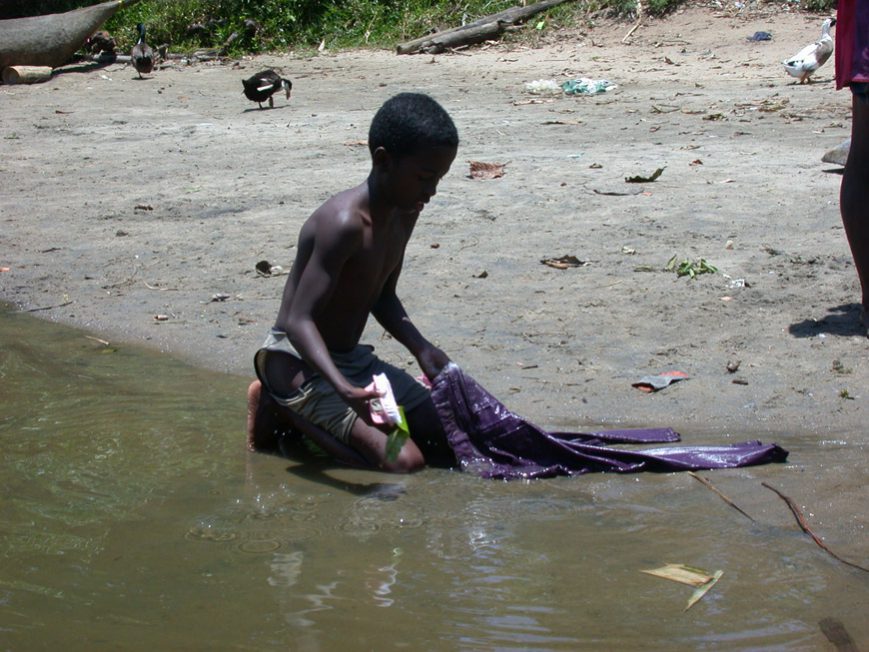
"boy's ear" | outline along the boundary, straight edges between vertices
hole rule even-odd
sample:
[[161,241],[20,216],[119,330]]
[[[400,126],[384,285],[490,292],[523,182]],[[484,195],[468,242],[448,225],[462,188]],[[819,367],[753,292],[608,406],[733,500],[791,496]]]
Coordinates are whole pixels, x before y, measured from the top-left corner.
[[392,158],[387,150],[382,146],[378,146],[372,154],[372,164],[376,167],[388,167]]

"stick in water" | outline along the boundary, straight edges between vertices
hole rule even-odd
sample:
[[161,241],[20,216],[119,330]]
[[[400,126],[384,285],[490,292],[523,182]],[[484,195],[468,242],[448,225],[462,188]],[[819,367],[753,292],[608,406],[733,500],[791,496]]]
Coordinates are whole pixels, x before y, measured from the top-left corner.
[[779,495],[787,504],[797,521],[801,529],[813,539],[816,544],[834,558],[847,565],[869,573],[869,569],[844,559],[839,556],[830,549],[811,529],[808,525],[801,511],[792,499],[767,483],[762,481],[762,485]]
[[728,497],[714,486],[710,481],[692,471],[688,471],[689,475],[693,477],[715,493],[725,502],[747,518],[752,521],[754,521],[754,519],[737,505]]

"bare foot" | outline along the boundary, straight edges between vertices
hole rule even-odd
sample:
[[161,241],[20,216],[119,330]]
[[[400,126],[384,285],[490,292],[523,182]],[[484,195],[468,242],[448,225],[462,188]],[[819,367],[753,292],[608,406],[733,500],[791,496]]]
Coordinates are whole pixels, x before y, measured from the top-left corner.
[[252,451],[270,451],[277,449],[280,428],[273,401],[269,395],[262,392],[262,387],[259,380],[255,380],[249,386],[247,393],[248,408],[247,421],[247,441],[248,449]]

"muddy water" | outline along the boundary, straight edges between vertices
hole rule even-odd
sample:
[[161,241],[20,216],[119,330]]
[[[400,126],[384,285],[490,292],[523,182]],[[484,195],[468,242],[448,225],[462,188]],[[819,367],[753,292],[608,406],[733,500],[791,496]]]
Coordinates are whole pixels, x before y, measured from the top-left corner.
[[[834,561],[801,534],[777,497],[765,496],[759,481],[784,482],[796,472],[792,464],[705,474],[738,497],[757,520],[748,521],[687,474],[585,477],[505,484],[434,469],[407,478],[332,468],[246,452],[243,445],[245,379],[216,376],[125,345],[100,343],[83,333],[2,310],[0,320],[0,645],[5,649],[209,649],[244,650],[427,649],[431,650],[720,649],[828,649],[818,621],[831,616],[841,622],[862,648],[869,647],[869,582],[866,575]],[[690,587],[640,573],[670,561],[725,573],[703,600],[685,613]],[[832,464],[845,464],[853,449],[833,453]],[[806,442],[801,458],[816,454]]]

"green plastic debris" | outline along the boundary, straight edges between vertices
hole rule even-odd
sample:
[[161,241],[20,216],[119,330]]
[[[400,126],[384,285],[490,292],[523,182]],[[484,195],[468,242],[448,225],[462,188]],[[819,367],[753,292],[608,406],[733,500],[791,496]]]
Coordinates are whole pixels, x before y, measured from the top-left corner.
[[388,461],[395,461],[402,448],[410,436],[408,425],[404,410],[402,406],[398,406],[398,410],[402,420],[396,426],[388,436],[386,447],[386,457]]
[[602,79],[579,78],[565,81],[561,85],[563,92],[569,95],[592,95],[607,92],[616,88],[617,86],[608,80]]

